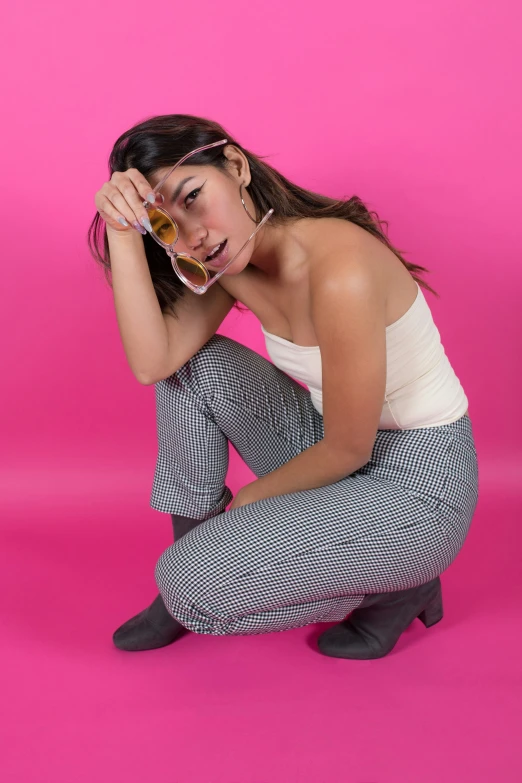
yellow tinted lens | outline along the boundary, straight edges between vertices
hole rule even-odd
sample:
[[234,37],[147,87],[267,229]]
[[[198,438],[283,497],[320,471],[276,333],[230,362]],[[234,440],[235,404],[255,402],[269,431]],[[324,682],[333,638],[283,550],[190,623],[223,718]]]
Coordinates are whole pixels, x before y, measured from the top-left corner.
[[148,214],[152,227],[152,229],[156,236],[163,242],[168,245],[172,245],[177,238],[177,230],[175,225],[171,219],[163,212],[157,209],[149,209]]
[[177,264],[180,271],[188,281],[196,285],[202,285],[207,282],[209,276],[205,267],[194,259],[189,256],[179,254],[176,258]]

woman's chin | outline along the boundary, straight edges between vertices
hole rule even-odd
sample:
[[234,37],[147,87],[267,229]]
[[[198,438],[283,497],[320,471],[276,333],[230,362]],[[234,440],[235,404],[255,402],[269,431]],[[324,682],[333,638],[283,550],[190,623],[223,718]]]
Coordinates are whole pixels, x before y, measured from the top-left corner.
[[227,276],[234,276],[239,274],[248,265],[248,261],[242,264],[241,261],[236,260],[229,266],[223,269],[223,267],[219,268],[215,268],[209,267],[209,270],[214,274],[221,274],[222,277]]

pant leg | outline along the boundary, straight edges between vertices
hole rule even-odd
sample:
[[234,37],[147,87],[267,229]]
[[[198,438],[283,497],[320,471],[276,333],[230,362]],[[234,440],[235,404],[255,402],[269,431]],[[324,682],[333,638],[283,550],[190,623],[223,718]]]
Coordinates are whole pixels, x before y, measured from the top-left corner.
[[215,334],[177,373],[155,384],[157,421],[158,453],[150,503],[155,510],[184,515],[203,520],[222,512],[232,499],[232,493],[225,483],[229,460],[228,441],[232,444],[255,475],[259,477],[272,471],[323,438],[323,419],[313,406],[308,391],[258,353],[230,338]]
[[[194,632],[216,634],[247,634],[279,631],[313,622],[341,620],[362,601],[365,594],[400,589],[424,583],[446,569],[461,548],[474,509],[476,469],[470,425],[459,422],[445,427],[400,431],[379,431],[370,462],[364,468],[329,486],[266,499],[226,512],[224,483],[228,458],[227,437],[257,475],[264,475],[323,437],[322,418],[312,407],[309,392],[250,349],[217,335],[179,372],[160,383],[158,422],[162,437],[156,476],[157,497],[166,499],[162,509],[189,515],[197,512],[205,521],[162,554],[155,569],[156,581],[170,614]],[[164,484],[167,467],[172,484]]]

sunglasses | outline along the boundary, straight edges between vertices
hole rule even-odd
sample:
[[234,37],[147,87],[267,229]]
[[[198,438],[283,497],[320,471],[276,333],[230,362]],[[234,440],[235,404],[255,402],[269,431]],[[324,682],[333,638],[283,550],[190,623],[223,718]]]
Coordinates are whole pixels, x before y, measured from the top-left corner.
[[[273,213],[274,209],[270,209],[241,248],[227,264],[217,272],[207,269],[203,263],[189,254],[175,252],[174,247],[179,237],[180,232],[177,224],[171,215],[162,207],[144,200],[143,205],[147,210],[152,229],[149,234],[160,246],[164,248],[171,261],[174,270],[184,284],[197,294],[204,294],[219,278],[235,260]],[[190,157],[205,150],[228,143],[227,138],[216,142],[200,147],[187,154],[174,165],[161,180],[152,191],[160,205],[165,201],[159,190],[177,167],[181,165]]]

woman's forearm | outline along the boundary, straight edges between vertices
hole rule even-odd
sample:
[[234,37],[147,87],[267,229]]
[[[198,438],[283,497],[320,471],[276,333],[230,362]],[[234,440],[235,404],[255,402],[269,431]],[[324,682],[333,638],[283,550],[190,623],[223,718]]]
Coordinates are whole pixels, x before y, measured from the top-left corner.
[[238,494],[241,499],[241,504],[251,503],[261,499],[321,487],[334,483],[356,471],[368,462],[368,458],[363,458],[357,453],[340,455],[333,451],[329,444],[323,439],[294,457],[275,470],[243,487]]
[[114,300],[118,326],[127,360],[134,375],[141,383],[146,383],[164,366],[168,352],[168,336],[166,324],[154,289],[145,253],[142,236],[137,232],[112,232],[108,229],[108,235]]

